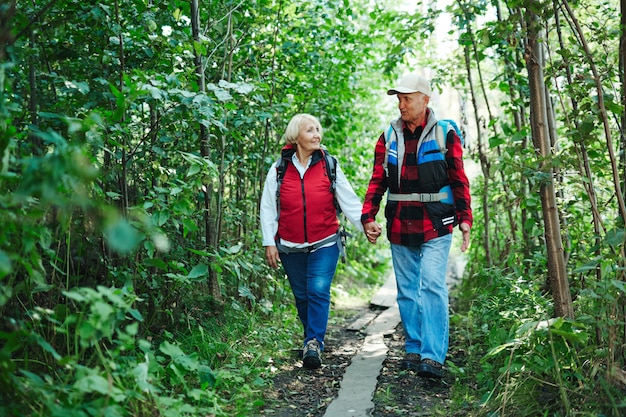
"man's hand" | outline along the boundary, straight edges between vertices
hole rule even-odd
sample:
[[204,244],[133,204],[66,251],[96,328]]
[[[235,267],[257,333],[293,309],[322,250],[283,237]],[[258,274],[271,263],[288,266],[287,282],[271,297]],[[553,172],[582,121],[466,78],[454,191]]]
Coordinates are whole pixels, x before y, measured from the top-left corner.
[[373,244],[376,243],[378,237],[381,235],[382,231],[382,226],[376,222],[369,222],[364,225],[364,231],[369,242]]
[[461,252],[465,252],[469,246],[470,242],[470,229],[471,229],[468,223],[460,223],[459,228],[462,232],[462,239]]
[[280,260],[279,254],[277,249],[276,246],[266,246],[266,261],[268,265],[272,268],[278,268],[278,264]]

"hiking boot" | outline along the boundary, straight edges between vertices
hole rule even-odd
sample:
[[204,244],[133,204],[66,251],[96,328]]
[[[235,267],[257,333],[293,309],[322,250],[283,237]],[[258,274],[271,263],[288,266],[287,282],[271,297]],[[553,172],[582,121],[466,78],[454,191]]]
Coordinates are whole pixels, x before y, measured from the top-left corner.
[[403,359],[401,363],[401,369],[404,370],[417,370],[418,365],[421,363],[421,355],[416,353],[407,353]]
[[321,355],[320,344],[317,340],[313,339],[306,344],[303,351],[303,364],[305,368],[312,369],[318,369],[321,365]]
[[439,379],[443,377],[443,365],[431,359],[423,359],[419,364],[416,369],[418,376],[428,378],[435,378]]

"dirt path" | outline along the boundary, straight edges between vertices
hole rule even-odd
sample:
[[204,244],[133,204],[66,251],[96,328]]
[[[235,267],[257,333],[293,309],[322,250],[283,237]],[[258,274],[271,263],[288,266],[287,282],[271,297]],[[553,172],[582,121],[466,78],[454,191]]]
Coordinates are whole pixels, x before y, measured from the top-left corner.
[[[308,370],[303,368],[299,359],[294,355],[293,359],[282,364],[273,380],[273,386],[265,392],[266,405],[258,416],[295,417],[351,417],[350,413],[340,407],[330,407],[330,411],[327,415],[328,408],[338,396],[346,369],[363,349],[367,328],[360,331],[348,330],[359,317],[367,317],[366,322],[379,316],[385,309],[373,307],[360,308],[341,315],[342,319],[336,319],[329,325],[322,368],[317,370]],[[376,381],[368,381],[374,390],[370,397],[373,407],[365,414],[372,417],[395,416],[411,417],[416,416],[452,415],[447,410],[453,378],[448,371],[443,380],[432,380],[421,378],[411,371],[400,370],[401,360],[404,354],[404,338],[401,325],[397,325],[384,335],[383,340],[386,347],[386,354],[377,377],[367,375],[367,378],[376,378]],[[453,340],[448,361],[455,361]]]
[[[382,365],[388,353],[388,347],[384,341],[385,335],[390,334],[395,331],[395,327],[400,323],[400,314],[396,302],[391,306],[381,313],[365,327],[366,336],[358,353],[352,358],[352,362],[346,370],[343,377],[338,395],[327,408],[324,417],[369,417],[375,408],[373,401],[373,395],[376,389],[378,377],[382,370]],[[355,329],[354,324],[350,328]]]

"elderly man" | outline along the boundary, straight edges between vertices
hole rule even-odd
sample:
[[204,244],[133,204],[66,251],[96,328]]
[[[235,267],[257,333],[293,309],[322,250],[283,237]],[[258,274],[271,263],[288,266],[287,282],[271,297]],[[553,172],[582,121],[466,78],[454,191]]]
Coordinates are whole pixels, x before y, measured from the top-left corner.
[[385,214],[398,293],[397,298],[405,336],[405,355],[401,368],[415,370],[420,377],[441,378],[448,349],[449,332],[448,291],[446,280],[447,264],[454,226],[458,224],[462,234],[461,250],[465,251],[469,245],[472,221],[469,182],[464,170],[460,137],[448,123],[438,122],[432,109],[428,107],[431,91],[430,82],[417,74],[408,74],[401,79],[396,87],[388,90],[387,95],[397,95],[400,115],[381,135],[376,144],[373,170],[364,202],[361,220],[370,243],[375,243],[382,229],[375,219],[384,195],[388,191]]

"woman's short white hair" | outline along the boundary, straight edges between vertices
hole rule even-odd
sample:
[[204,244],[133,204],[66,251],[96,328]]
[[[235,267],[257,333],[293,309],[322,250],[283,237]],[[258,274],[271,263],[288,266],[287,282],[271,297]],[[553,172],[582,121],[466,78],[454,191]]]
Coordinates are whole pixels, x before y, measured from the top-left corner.
[[315,124],[319,129],[320,138],[323,132],[321,125],[318,119],[314,116],[304,113],[294,115],[288,124],[284,136],[285,142],[288,144],[295,144],[301,127],[305,122],[311,122]]

